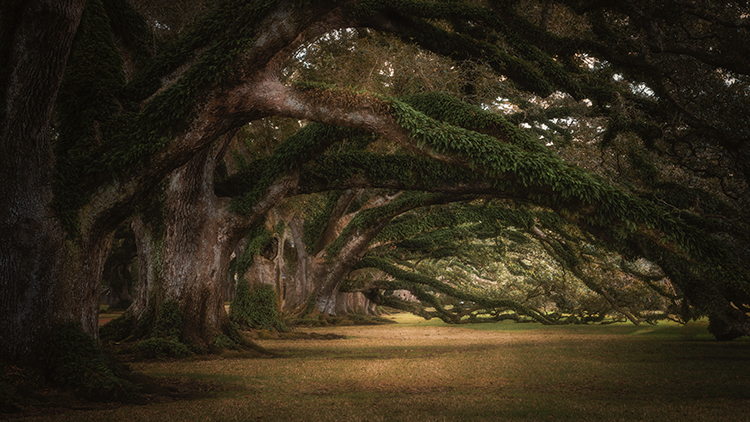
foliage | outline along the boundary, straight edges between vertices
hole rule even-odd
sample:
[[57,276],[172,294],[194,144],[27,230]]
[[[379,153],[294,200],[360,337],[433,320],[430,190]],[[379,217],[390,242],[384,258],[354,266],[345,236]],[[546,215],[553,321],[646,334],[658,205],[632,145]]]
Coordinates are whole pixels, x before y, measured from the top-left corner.
[[55,383],[73,390],[82,397],[92,400],[108,401],[125,398],[137,393],[137,387],[129,382],[118,377],[110,367],[100,347],[92,337],[82,331],[79,325],[72,323],[67,323],[57,328],[51,341],[50,354],[50,368],[52,368],[51,378]]
[[229,313],[230,319],[240,327],[259,328],[284,332],[289,330],[280,318],[280,313],[278,305],[278,298],[276,293],[272,286],[268,285],[256,286],[251,292],[248,280],[240,279],[237,283],[235,297],[231,303]]
[[[136,322],[135,318],[127,312],[121,317],[110,322],[100,330],[102,337],[114,340],[131,339],[139,340],[130,349],[140,357],[146,359],[152,359],[169,357],[174,358],[185,358],[193,355],[193,351],[183,342],[181,329],[182,319],[177,303],[173,299],[162,303],[157,313],[153,307],[146,315]],[[196,349],[197,353],[202,351]]]
[[[183,123],[207,88],[220,84],[229,73],[229,65],[253,39],[257,24],[269,11],[275,1],[257,1],[247,5],[240,2],[226,2],[202,18],[189,33],[156,55],[136,78],[126,83],[121,59],[115,44],[108,13],[115,15],[124,10],[128,19],[115,21],[121,25],[129,25],[138,36],[126,38],[131,48],[142,53],[137,57],[144,59],[143,21],[135,17],[123,1],[116,7],[108,1],[107,8],[98,1],[87,4],[58,100],[59,139],[55,144],[58,163],[53,206],[70,233],[78,231],[75,214],[88,200],[91,194],[104,183],[146,163],[148,158],[167,145],[178,134],[186,130]],[[163,77],[185,63],[190,51],[198,48],[206,48],[205,52],[180,81],[164,90],[141,109],[138,104],[160,89]],[[229,16],[234,16],[231,26],[225,25]],[[119,26],[118,35],[126,31]]]
[[[612,254],[592,239],[546,210],[515,206],[511,201],[457,203],[415,210],[394,219],[382,230],[365,258],[357,264],[358,268],[341,288],[347,291],[362,291],[378,303],[409,311],[428,318],[437,317],[451,323],[464,322],[497,321],[508,319],[523,320],[525,315],[546,324],[601,322],[610,317],[631,319],[633,323],[678,317],[673,308],[682,298],[668,292],[673,287],[660,275],[647,275],[630,268],[646,268],[639,271],[650,271],[644,264],[624,265],[617,254]],[[392,291],[411,291],[412,301],[407,303]],[[543,233],[539,227],[554,230],[554,238]]]
[[149,359],[155,359],[168,357],[173,358],[185,358],[190,356],[193,354],[186,345],[172,338],[153,337],[139,342],[132,347],[132,350],[142,358]]
[[119,317],[112,320],[100,327],[99,331],[99,335],[102,340],[120,341],[130,336],[136,325],[136,320],[132,315],[127,312]]
[[175,301],[167,301],[161,304],[156,320],[155,320],[151,336],[158,338],[167,338],[176,340],[180,338],[181,332],[182,319],[178,305]]
[[[175,21],[142,5],[140,16],[120,0],[91,0],[86,7],[56,105],[53,136],[56,159],[53,208],[73,240],[92,194],[112,194],[156,160],[155,174],[164,175],[184,157],[175,157],[200,107],[237,87],[253,88],[265,65],[277,69],[279,57],[299,45],[280,76],[311,118],[321,120],[342,111],[365,113],[347,129],[310,122],[268,152],[251,156],[236,173],[222,177],[216,190],[233,197],[230,211],[249,216],[272,182],[302,169],[310,190],[338,190],[353,178],[420,191],[405,193],[387,206],[361,211],[325,252],[334,258],[356,232],[384,228],[377,241],[395,246],[366,262],[396,278],[368,291],[374,298],[396,287],[406,287],[449,320],[454,305],[443,300],[448,295],[490,308],[493,302],[550,322],[559,316],[540,309],[550,302],[532,295],[556,296],[555,306],[581,320],[600,317],[611,309],[641,319],[629,306],[654,311],[644,298],[654,292],[682,309],[682,320],[715,314],[718,308],[736,306],[746,318],[750,300],[747,235],[748,159],[746,116],[748,110],[746,26],[747,5],[726,1],[723,7],[678,1],[665,4],[547,1],[358,1],[340,5],[341,26],[313,41],[302,36],[322,18],[310,12],[298,33],[266,53],[250,54],[269,33],[257,24],[289,4],[277,1],[224,1],[197,18],[185,15]],[[475,209],[415,213],[387,222],[426,204],[458,199],[423,192],[479,180],[492,186],[491,196],[513,199],[507,207],[491,204],[497,215]],[[250,118],[292,112],[263,104],[225,113],[215,131],[235,129]],[[306,221],[305,244],[316,254],[338,192]],[[163,218],[160,197],[149,203],[130,196],[99,217],[109,222],[127,214],[137,201],[142,214]],[[524,288],[505,293],[477,287],[492,256],[505,266],[489,270]],[[178,340],[179,317],[169,306],[156,317],[154,337]],[[273,234],[258,228],[238,263],[242,271]],[[150,45],[148,39],[180,19],[190,23],[190,30]],[[568,275],[597,295],[570,297]],[[629,269],[642,257],[659,270],[645,275]],[[535,255],[543,264],[531,271],[520,255]],[[368,133],[399,134],[400,147]],[[12,19],[17,2],[3,5],[3,21]],[[125,60],[132,53],[137,69],[126,72]],[[0,34],[0,51],[7,51],[8,31]],[[152,179],[132,191],[154,191]],[[313,13],[312,2],[295,2],[295,8],[306,7]],[[397,127],[379,128],[375,122],[394,122]],[[324,2],[313,7],[316,13],[331,5]],[[457,315],[477,317],[477,309]],[[424,158],[402,153],[407,148]]]
[[307,253],[313,255],[317,253],[316,246],[320,237],[323,233],[332,212],[342,194],[342,191],[332,191],[326,196],[324,204],[315,204],[312,210],[308,210],[309,216],[305,219],[304,226],[304,230],[303,239]]
[[224,334],[221,334],[215,338],[214,346],[218,349],[225,349],[234,350],[238,349],[238,343],[228,336]]
[[234,266],[236,272],[239,276],[243,275],[252,263],[253,257],[260,252],[264,245],[266,245],[273,237],[273,233],[262,227],[257,227],[250,232],[250,233],[247,237],[249,240],[241,256],[237,260]]
[[244,214],[252,214],[252,207],[272,182],[285,173],[297,168],[313,154],[317,151],[321,151],[335,141],[350,138],[358,132],[349,129],[318,124],[309,124],[296,132],[275,148],[272,155],[268,158],[263,157],[243,167],[235,174],[228,178],[224,189],[235,194],[231,207],[233,211]]

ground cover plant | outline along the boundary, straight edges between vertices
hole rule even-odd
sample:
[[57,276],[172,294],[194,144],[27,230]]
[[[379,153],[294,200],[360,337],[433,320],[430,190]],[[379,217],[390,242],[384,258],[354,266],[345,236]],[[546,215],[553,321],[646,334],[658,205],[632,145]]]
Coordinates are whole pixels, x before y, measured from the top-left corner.
[[99,408],[95,410],[67,410],[21,419],[29,421],[195,420],[208,421],[399,421],[403,420],[460,421],[670,421],[747,421],[750,398],[750,342],[746,337],[730,342],[716,343],[703,322],[635,326],[631,324],[547,326],[535,323],[503,323],[464,325],[450,325],[405,314],[391,316],[398,324],[310,328],[297,331],[340,334],[346,338],[333,340],[258,340],[261,345],[281,354],[272,358],[228,352],[217,358],[196,360],[158,360],[133,364],[134,370],[165,380],[210,386],[209,391],[194,400],[165,401],[142,405]]

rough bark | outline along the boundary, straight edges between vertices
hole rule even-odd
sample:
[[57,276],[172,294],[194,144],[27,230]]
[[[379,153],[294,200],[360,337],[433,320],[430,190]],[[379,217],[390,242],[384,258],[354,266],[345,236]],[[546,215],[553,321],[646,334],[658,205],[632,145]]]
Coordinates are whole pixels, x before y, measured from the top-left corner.
[[[286,224],[285,232],[274,234],[274,243],[278,246],[276,251],[271,257],[261,253],[254,256],[252,265],[243,276],[251,286],[265,284],[273,286],[277,293],[281,310],[288,316],[295,316],[306,312],[311,298],[319,298],[323,285],[329,278],[325,276],[335,268],[344,274],[351,268],[336,258],[330,262],[320,253],[311,256],[307,253],[302,234],[302,226],[304,221],[295,215],[286,215],[275,209],[270,212],[266,221],[266,228],[272,230],[280,220]],[[366,314],[370,312],[370,303],[362,293],[339,292],[334,284],[324,295],[327,302],[332,303],[328,315],[341,315],[355,313]],[[318,243],[323,248],[333,241],[353,215],[344,215],[345,207],[338,214],[334,212],[339,218],[331,218],[325,232],[330,236],[328,242]]]
[[[139,262],[141,284],[137,300],[130,310],[138,321],[158,313],[164,303],[171,301],[176,303],[182,318],[181,332],[185,341],[203,345],[224,331],[228,324],[223,305],[223,279],[219,276],[227,273],[232,250],[240,237],[225,223],[226,217],[220,200],[213,195],[213,187],[204,181],[212,181],[215,159],[215,154],[204,153],[198,156],[176,171],[168,178],[163,196],[162,215],[140,217],[136,225],[136,235],[139,240]],[[144,224],[144,217],[149,218],[149,223]]]
[[324,252],[315,257],[315,268],[313,272],[313,277],[317,286],[316,299],[316,305],[319,312],[330,315],[337,315],[337,312],[347,308],[347,304],[339,304],[339,286],[348,274],[367,251],[369,244],[388,222],[384,222],[368,228],[359,230],[348,237],[346,244],[335,257],[328,257]]
[[[163,192],[164,202],[158,205],[160,215],[137,217],[134,226],[139,248],[140,288],[137,299],[129,311],[138,321],[155,316],[161,304],[171,301],[176,303],[182,314],[182,335],[184,341],[202,345],[209,344],[220,333],[226,331],[228,321],[224,307],[224,286],[233,252],[245,231],[296,185],[297,173],[293,171],[279,177],[245,216],[229,211],[229,199],[217,197],[214,193],[213,175],[221,147],[216,147],[212,153],[204,152],[208,141],[264,114],[250,103],[239,103],[218,90],[208,97],[186,131],[173,141],[173,145],[153,158],[160,165],[152,165],[144,172],[121,186],[118,193],[142,196],[154,187],[164,169],[169,169],[187,158],[191,160],[169,176]],[[255,85],[259,72],[276,71],[281,60],[304,39],[299,35],[309,30],[312,35],[329,28],[323,24],[311,29],[310,25],[321,12],[303,13],[297,8],[279,6],[261,25],[263,36],[258,38],[237,65],[239,80],[235,80],[240,89]]]
[[[350,2],[318,2],[306,8],[297,7],[298,2],[283,1],[260,24],[257,38],[232,65],[233,72],[221,86],[203,87],[187,118],[174,130],[175,136],[167,146],[148,158],[149,165],[101,187],[77,213],[80,233],[71,238],[48,207],[52,194],[52,177],[54,166],[48,130],[51,110],[83,6],[83,1],[32,0],[19,3],[18,19],[10,33],[13,38],[2,78],[2,107],[0,117],[1,154],[0,183],[5,191],[0,200],[0,333],[5,340],[2,354],[20,356],[44,342],[53,322],[65,320],[80,321],[85,330],[96,336],[96,307],[102,264],[114,230],[138,201],[150,194],[168,174],[205,150],[217,137],[254,118],[270,115],[281,115],[368,129],[423,154],[446,161],[451,159],[426,148],[418,148],[408,132],[397,124],[392,115],[383,112],[377,99],[363,97],[353,106],[344,101],[325,104],[279,82],[276,76],[283,60],[308,37],[353,24],[345,10],[335,8],[352,6]],[[662,241],[664,233],[637,222],[637,233],[684,257],[675,241]],[[597,211],[597,205],[571,200],[562,207],[585,216]],[[171,75],[159,75],[165,83],[155,97],[180,81],[190,63]],[[534,186],[537,195],[560,195],[547,186]],[[612,224],[622,225],[628,222],[618,215]],[[499,175],[509,182],[519,182],[508,175]],[[198,59],[201,52],[190,52],[188,56]]]
[[167,180],[160,205],[160,215],[140,216],[135,226],[139,247],[140,288],[137,299],[129,311],[138,321],[153,317],[165,302],[175,302],[182,318],[181,332],[184,342],[207,346],[220,334],[228,331],[229,322],[224,306],[225,283],[233,253],[248,228],[272,206],[287,194],[296,184],[296,174],[282,177],[268,189],[267,194],[256,204],[256,212],[248,216],[237,215],[229,211],[229,199],[217,197],[214,193],[213,178],[217,161],[224,153],[224,147],[232,136],[227,136],[224,142],[207,153],[196,156],[190,162],[173,173]]
[[[270,212],[266,220],[266,228],[272,231],[279,221],[283,221],[286,227],[283,233],[275,233],[273,239],[278,248],[273,255],[257,254],[253,257],[253,263],[243,276],[252,286],[265,284],[273,286],[277,293],[280,307],[287,316],[296,316],[306,312],[310,299],[316,297],[325,278],[317,278],[320,274],[321,266],[332,267],[327,262],[307,253],[302,234],[303,220],[294,215],[287,215],[276,209]],[[370,302],[360,293],[339,292],[334,290],[330,294],[330,301],[335,304],[335,311],[329,315],[341,315],[351,313],[369,313]],[[340,224],[339,220],[332,224]]]
[[[83,1],[36,1],[18,2],[18,10],[3,9],[3,13],[14,13],[18,18],[10,35],[8,62],[3,68],[2,95],[3,106],[0,124],[3,162],[0,166],[0,180],[5,191],[1,198],[0,295],[0,333],[4,340],[1,354],[16,358],[43,350],[54,324],[67,320],[79,321],[86,332],[97,338],[98,297],[103,265],[115,229],[131,212],[136,203],[149,195],[170,172],[184,164],[222,134],[260,115],[253,107],[238,110],[227,99],[222,86],[203,93],[194,110],[168,145],[150,158],[149,165],[105,184],[90,196],[88,203],[77,211],[78,234],[67,233],[49,206],[53,196],[53,175],[55,171],[49,126],[52,109],[84,5]],[[271,63],[275,67],[282,58],[303,40],[299,37],[324,12],[302,13],[301,9],[282,5],[259,26],[266,33],[245,51],[236,84],[248,83]],[[166,88],[180,79],[180,75],[164,79]]]
[[266,230],[273,231],[280,221],[286,226],[282,233],[274,233],[272,241],[275,246],[274,254],[262,253],[254,255],[252,263],[242,277],[249,282],[250,286],[271,285],[277,293],[280,309],[288,314],[294,314],[304,308],[314,289],[308,270],[311,260],[306,251],[304,241],[302,237],[302,226],[303,222],[298,216],[285,213],[278,207],[269,211],[266,217],[265,224]]
[[[48,206],[52,198],[52,179],[54,164],[49,126],[52,109],[83,9],[84,0],[34,0],[19,3],[15,27],[7,34],[12,38],[6,64],[4,79],[0,83],[2,106],[0,114],[0,183],[4,192],[0,197],[0,336],[3,340],[0,354],[14,359],[41,355],[55,323],[70,319],[79,321],[92,332],[92,290],[58,282],[76,271],[94,272],[101,269],[102,260],[87,261],[88,247],[105,250],[109,239],[67,239],[57,219]],[[6,6],[4,13],[11,13],[10,6]]]

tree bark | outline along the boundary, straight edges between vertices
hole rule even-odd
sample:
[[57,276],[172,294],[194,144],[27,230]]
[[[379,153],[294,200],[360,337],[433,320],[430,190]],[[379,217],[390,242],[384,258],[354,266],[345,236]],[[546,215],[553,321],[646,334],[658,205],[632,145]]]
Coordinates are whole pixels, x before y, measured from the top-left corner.
[[[183,341],[204,346],[209,345],[214,338],[227,330],[229,323],[224,307],[223,286],[231,258],[231,254],[242,235],[230,222],[231,218],[226,212],[227,202],[213,195],[213,175],[217,156],[224,149],[220,147],[198,155],[184,166],[177,170],[167,179],[162,197],[156,199],[153,215],[139,215],[134,224],[138,247],[140,286],[137,299],[129,310],[139,323],[143,318],[153,318],[166,302],[175,302],[182,318],[181,330]],[[156,321],[144,321],[149,327]]]
[[340,315],[350,313],[368,313],[371,303],[360,293],[339,292],[336,287],[338,283],[329,281],[335,279],[341,280],[358,260],[355,253],[353,261],[340,259],[341,256],[348,256],[356,247],[352,244],[347,244],[342,250],[343,255],[338,255],[329,260],[325,256],[323,249],[335,240],[349,221],[354,217],[355,213],[346,214],[347,207],[357,192],[353,191],[344,194],[331,214],[327,225],[317,242],[318,253],[308,254],[303,238],[303,221],[298,215],[289,215],[276,209],[267,214],[266,228],[272,230],[280,221],[285,223],[286,228],[283,233],[276,233],[274,239],[278,247],[277,252],[272,256],[255,255],[253,263],[243,276],[251,286],[265,284],[272,285],[278,294],[280,307],[287,315],[298,315],[306,311],[311,297],[319,304],[322,300],[331,305],[327,308],[321,309],[318,304],[317,309],[330,315]]
[[2,110],[0,114],[0,185],[4,191],[0,198],[0,336],[3,340],[0,355],[15,359],[42,355],[54,325],[69,319],[80,322],[91,331],[91,290],[58,283],[68,273],[79,271],[90,272],[102,267],[98,259],[87,261],[85,247],[106,249],[108,238],[89,241],[67,239],[59,222],[49,206],[52,196],[52,180],[54,169],[50,125],[52,109],[83,9],[84,0],[31,0],[19,3],[18,10],[4,9],[5,13],[16,13],[15,27],[9,32],[11,48],[6,59],[7,73],[1,82]]
[[[219,334],[227,333],[229,321],[225,308],[224,290],[233,253],[247,230],[275,204],[296,186],[297,174],[293,172],[278,179],[258,202],[252,214],[245,217],[229,211],[229,199],[217,197],[214,193],[214,175],[217,162],[224,154],[225,148],[231,138],[231,133],[221,143],[205,153],[200,154],[172,174],[166,181],[162,198],[157,200],[153,215],[139,215],[134,226],[138,243],[138,252],[141,283],[137,299],[129,311],[138,321],[154,317],[165,303],[174,302],[180,310],[182,341],[202,346],[210,346]],[[150,326],[155,321],[145,321]]]

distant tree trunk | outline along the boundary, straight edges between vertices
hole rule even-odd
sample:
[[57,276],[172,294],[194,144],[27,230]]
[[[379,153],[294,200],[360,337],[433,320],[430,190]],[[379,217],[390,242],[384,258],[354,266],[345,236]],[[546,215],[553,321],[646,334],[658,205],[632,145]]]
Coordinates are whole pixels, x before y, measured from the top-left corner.
[[110,254],[105,262],[102,279],[103,290],[101,300],[105,304],[120,309],[127,308],[133,301],[132,293],[137,281],[137,257],[135,241],[132,230],[129,222],[120,226],[115,234]]
[[[253,262],[243,276],[251,286],[265,284],[273,286],[277,293],[281,310],[288,315],[297,315],[306,311],[311,299],[317,304],[329,272],[348,273],[349,267],[340,265],[345,262],[337,258],[329,262],[321,253],[316,256],[308,254],[303,238],[303,220],[295,215],[286,215],[277,209],[270,211],[266,221],[266,228],[271,231],[280,221],[285,223],[284,233],[274,233],[273,243],[277,246],[275,252],[271,255],[260,253],[253,256]],[[334,284],[331,289],[322,294],[331,305],[329,315],[340,315],[354,313],[369,313],[370,303],[362,293],[339,292]],[[335,240],[338,233],[350,220],[352,216],[345,216],[346,207],[341,207],[341,213],[332,212],[332,216],[336,215],[340,218],[331,218],[328,226],[321,237],[328,236],[328,241],[317,242],[322,247]],[[348,202],[352,198],[345,198],[338,202]]]
[[[316,307],[319,312],[330,315],[349,312],[357,308],[361,293],[343,293],[338,290],[343,281],[368,250],[371,242],[382,230],[395,215],[388,217],[381,217],[366,225],[357,225],[347,232],[345,229],[359,213],[391,203],[398,195],[390,197],[384,196],[378,196],[368,201],[355,213],[345,213],[355,196],[361,195],[361,191],[348,191],[339,201],[319,242],[313,266],[312,275],[316,285]],[[331,244],[335,240],[343,241],[341,247],[331,257],[324,247]],[[366,311],[369,307],[369,301],[365,300],[363,304]]]
[[281,288],[282,310],[291,311],[299,310],[306,306],[311,295],[314,291],[314,285],[310,275],[311,259],[307,252],[303,237],[303,230],[304,221],[299,218],[293,218],[288,222],[281,256],[284,261],[284,271],[280,286]]
[[276,290],[281,310],[289,314],[294,314],[304,309],[314,289],[308,270],[311,264],[311,260],[306,251],[302,233],[303,222],[299,217],[286,215],[275,208],[267,214],[265,224],[267,230],[271,231],[282,221],[286,229],[281,233],[274,233],[271,241],[275,246],[272,254],[263,251],[254,255],[252,263],[242,276],[251,286],[270,285]]
[[[14,26],[5,29],[3,44],[10,47],[2,51],[3,63],[0,67],[0,165],[0,182],[3,192],[0,196],[0,339],[0,355],[15,358],[42,356],[54,324],[68,320],[79,321],[89,333],[95,334],[97,326],[89,310],[98,299],[98,282],[92,283],[89,277],[101,269],[102,259],[91,254],[106,252],[109,239],[106,235],[90,234],[81,239],[69,240],[60,223],[50,208],[54,162],[49,124],[53,106],[83,9],[84,0],[31,0],[3,6],[0,12],[15,19],[3,19],[4,23],[12,22]],[[98,280],[99,273],[92,277]]]

